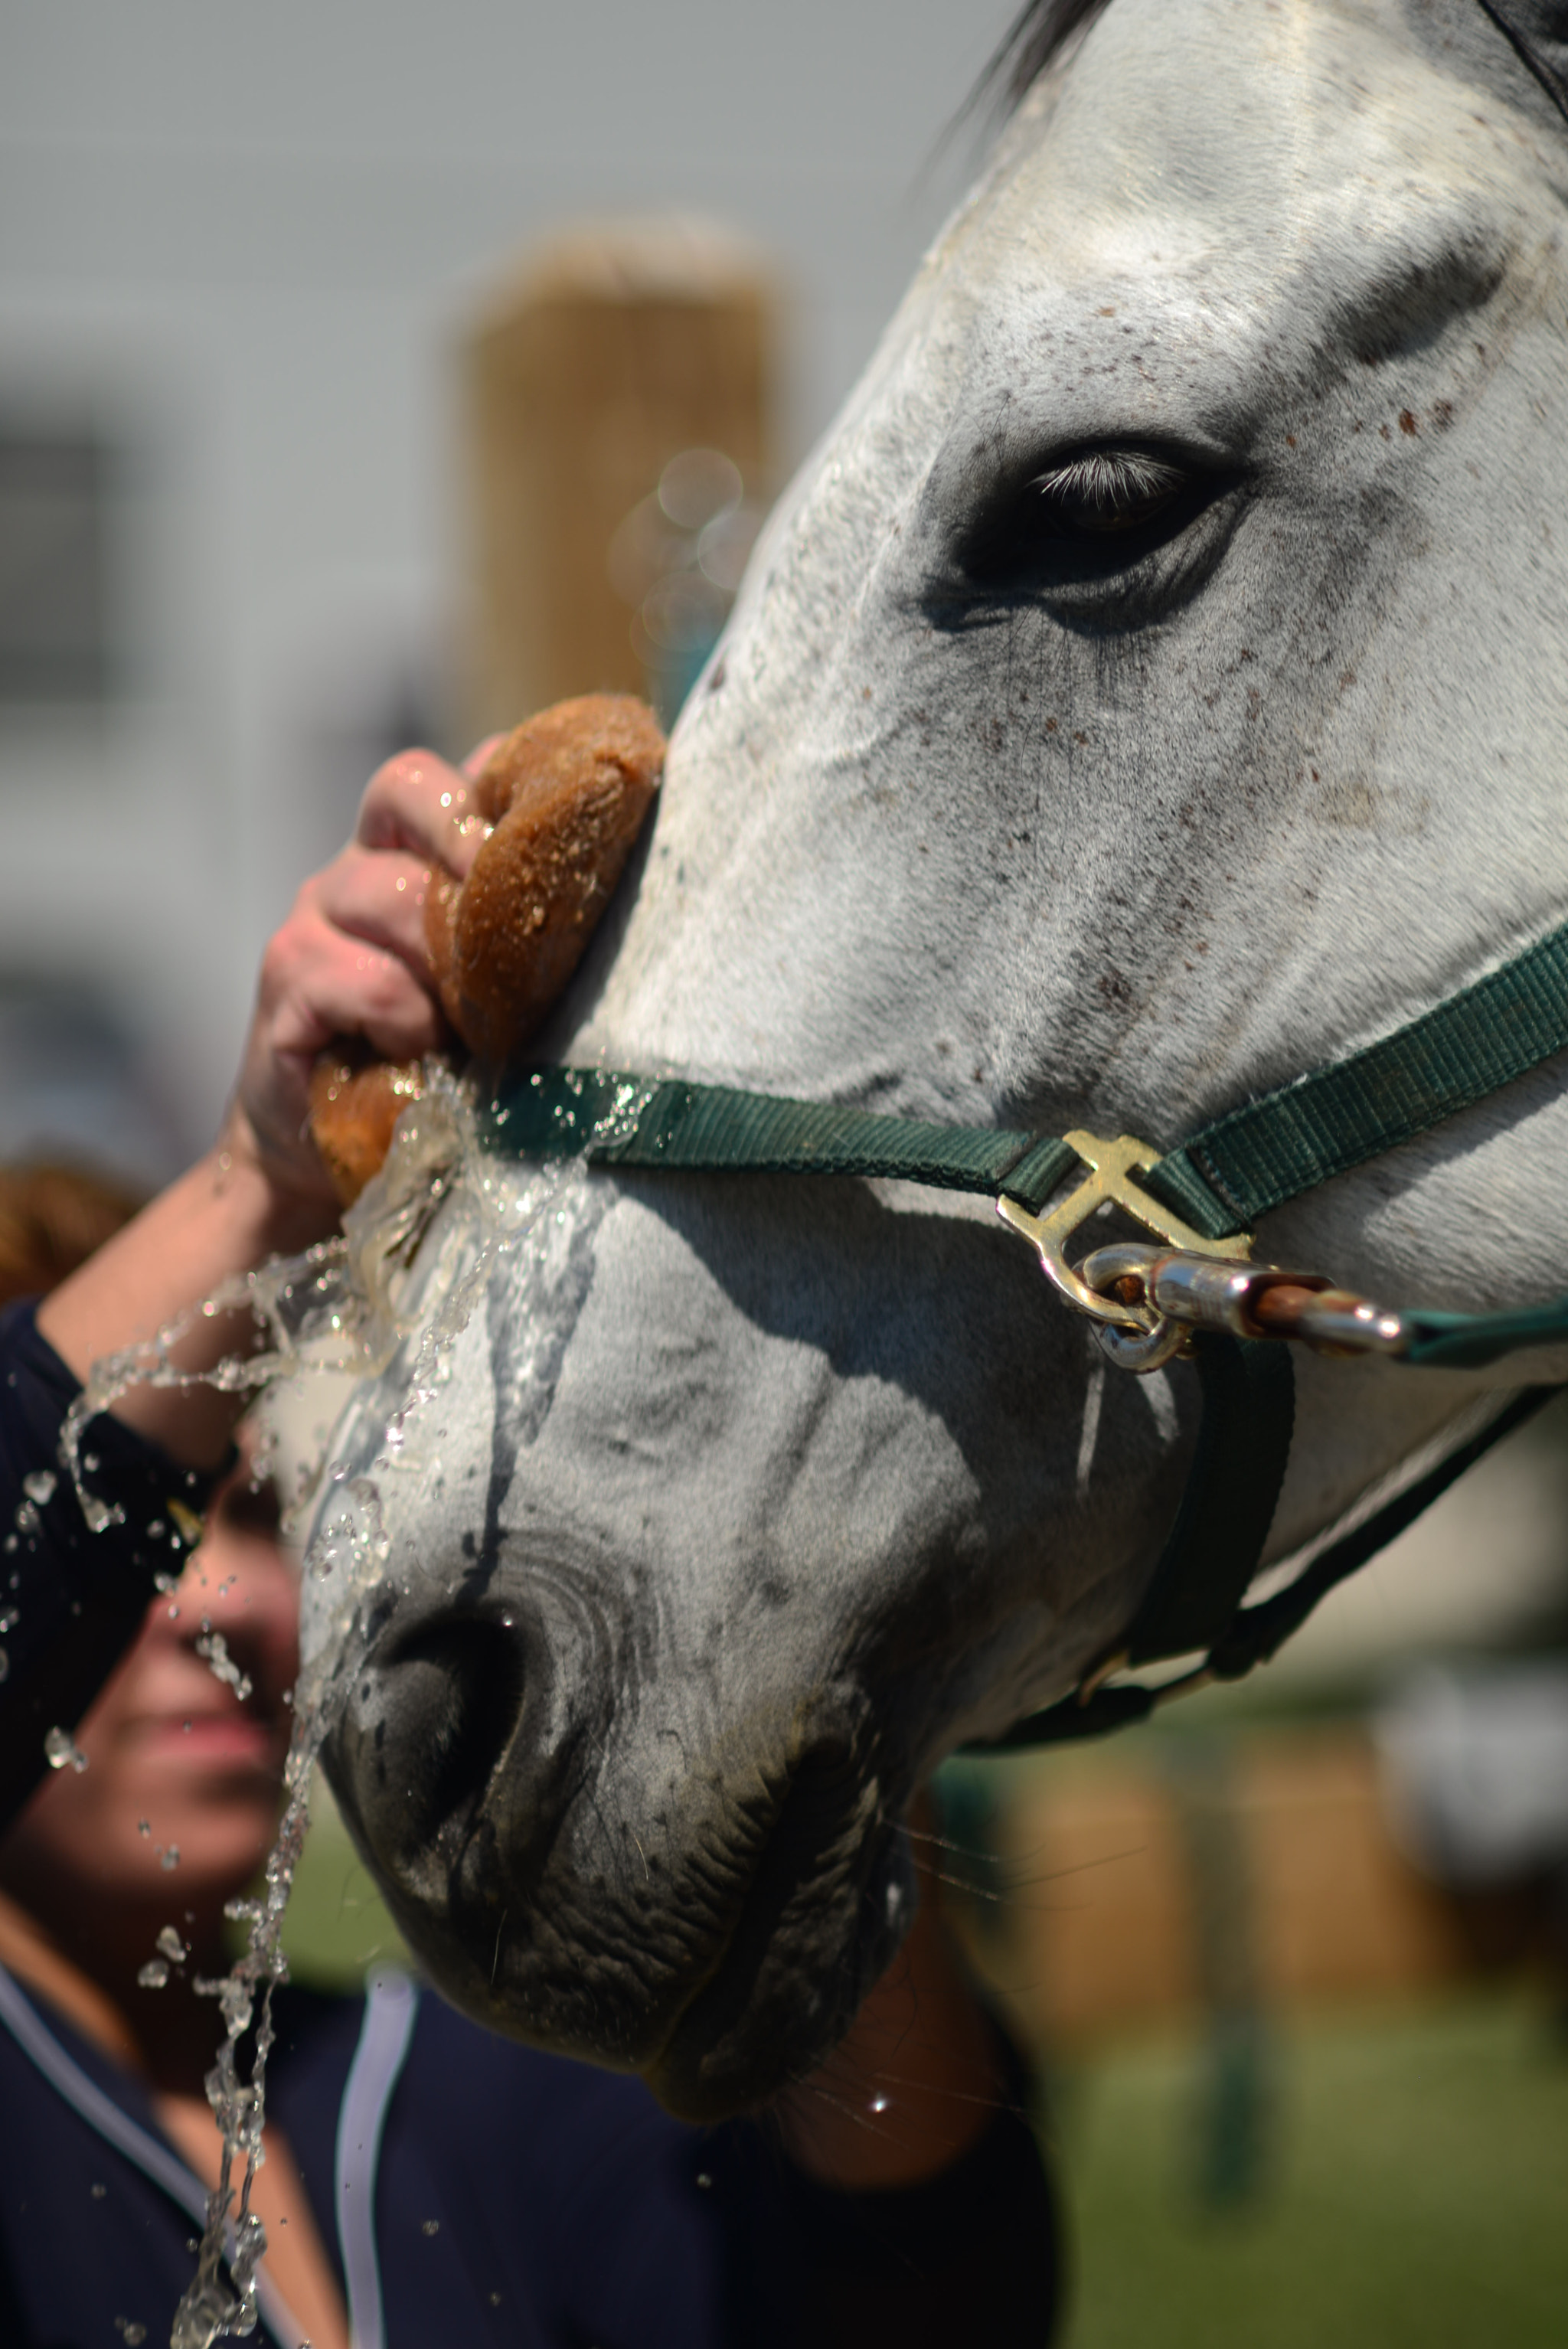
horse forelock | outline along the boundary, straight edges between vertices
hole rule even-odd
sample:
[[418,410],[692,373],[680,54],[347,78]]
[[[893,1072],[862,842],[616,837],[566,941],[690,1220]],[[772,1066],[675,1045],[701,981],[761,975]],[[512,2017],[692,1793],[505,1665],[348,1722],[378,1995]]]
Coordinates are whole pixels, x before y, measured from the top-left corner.
[[1056,61],[1072,36],[1086,26],[1107,7],[1109,0],[1027,0],[986,67],[970,102],[973,108],[993,108],[1005,116],[1020,104],[1041,74]]
[[[1073,37],[1088,29],[1109,5],[1109,0],[1026,0],[981,76],[965,112],[991,111],[1003,121],[1021,105],[1042,75],[1059,60]],[[1412,0],[1409,12],[1415,20],[1427,19],[1442,42],[1445,29],[1436,19],[1483,22],[1501,36],[1564,121],[1568,123],[1568,0]]]

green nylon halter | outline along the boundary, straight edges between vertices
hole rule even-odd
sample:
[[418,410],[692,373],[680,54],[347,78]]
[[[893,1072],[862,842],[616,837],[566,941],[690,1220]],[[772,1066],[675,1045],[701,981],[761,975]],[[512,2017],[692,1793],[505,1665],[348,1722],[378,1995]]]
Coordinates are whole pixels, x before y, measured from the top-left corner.
[[[1568,1048],[1568,924],[1383,1040],[1229,1112],[1162,1157],[1143,1180],[1148,1191],[1210,1240],[1236,1235],[1271,1209],[1440,1123]],[[1019,1131],[945,1126],[673,1079],[549,1066],[520,1071],[500,1087],[481,1119],[481,1137],[490,1149],[542,1159],[584,1154],[593,1164],[646,1170],[883,1177],[1013,1199],[1037,1215],[1079,1162],[1068,1142]],[[1288,1588],[1263,1605],[1243,1606],[1269,1529],[1290,1449],[1295,1379],[1285,1344],[1201,1333],[1193,1346],[1204,1402],[1203,1427],[1179,1516],[1129,1634],[1125,1660],[1133,1665],[1205,1651],[1204,1676],[1235,1678],[1275,1650],[1328,1588],[1380,1548],[1482,1452],[1550,1397],[1551,1387],[1527,1389],[1480,1433],[1367,1523],[1321,1552]],[[1518,1350],[1568,1340],[1568,1295],[1541,1306],[1477,1315],[1419,1309],[1400,1316],[1411,1338],[1403,1360],[1418,1366],[1474,1369]],[[1110,1729],[1148,1713],[1162,1692],[1136,1685],[1100,1687],[1020,1723],[1001,1744],[1036,1744]]]

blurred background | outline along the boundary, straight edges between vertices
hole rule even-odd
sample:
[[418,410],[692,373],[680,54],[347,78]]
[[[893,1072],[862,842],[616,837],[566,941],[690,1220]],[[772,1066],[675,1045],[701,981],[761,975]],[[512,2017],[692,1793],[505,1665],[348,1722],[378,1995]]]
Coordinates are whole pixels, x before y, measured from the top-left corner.
[[[976,153],[972,136],[943,137],[1012,14],[1011,0],[799,0],[788,11],[732,0],[546,9],[532,0],[278,0],[265,12],[189,0],[12,0],[0,83],[0,1159],[62,1155],[156,1184],[211,1136],[235,1057],[260,949],[302,878],[346,836],[367,775],[415,739],[448,752],[561,695],[606,685],[645,690],[671,715],[717,633],[758,516],[850,388]],[[1328,1607],[1255,1685],[1194,1697],[1152,1729],[1068,1754],[951,1766],[943,1785],[954,1914],[1039,2072],[1039,2121],[1057,2151],[1079,2246],[1069,2349],[1560,2344],[1568,2300],[1568,1424],[1558,1409],[1506,1446]],[[397,1944],[324,1793],[288,1928],[297,1971],[344,1980]]]
[[[600,296],[629,284],[673,312],[735,309],[719,402],[747,418],[745,503],[764,499],[831,418],[965,175],[961,151],[934,150],[1012,12],[1007,0],[956,10],[932,0],[692,0],[552,7],[538,0],[282,0],[263,10],[192,0],[17,0],[5,11],[0,103],[0,1156],[62,1136],[157,1178],[210,1136],[231,1074],[260,947],[302,878],[342,841],[374,765],[412,738],[457,750],[498,706],[480,678],[496,556],[473,526],[480,444],[502,475],[494,433],[509,362],[529,373],[507,336],[541,243],[603,219],[672,231],[597,264]],[[547,417],[582,429],[542,470],[565,468],[533,581],[501,581],[548,636],[545,563],[604,582],[612,528],[658,484],[656,423],[626,455],[623,386],[599,378],[596,414],[580,404],[606,356],[586,326],[542,361]],[[702,591],[665,595],[665,634],[689,636],[701,624]],[[633,531],[617,568],[630,594],[659,554]],[[681,362],[668,337],[652,403],[679,409]],[[596,265],[582,240],[553,274],[566,299]],[[729,492],[687,483],[686,518],[715,519]],[[537,520],[540,481],[520,490]]]

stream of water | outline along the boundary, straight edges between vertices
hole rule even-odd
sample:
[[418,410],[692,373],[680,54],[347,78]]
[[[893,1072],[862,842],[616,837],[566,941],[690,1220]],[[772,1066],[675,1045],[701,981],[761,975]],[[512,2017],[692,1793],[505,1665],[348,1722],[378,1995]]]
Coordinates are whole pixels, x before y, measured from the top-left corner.
[[[344,1688],[366,1653],[367,1602],[385,1579],[389,1551],[379,1478],[405,1471],[428,1477],[442,1432],[428,1423],[457,1343],[501,1266],[520,1313],[550,1321],[548,1264],[583,1223],[591,1227],[584,1158],[530,1166],[481,1148],[471,1091],[442,1063],[428,1063],[426,1092],[402,1117],[386,1167],[346,1216],[343,1237],[225,1283],[148,1342],[98,1364],[65,1423],[60,1452],[89,1526],[100,1531],[120,1514],[84,1487],[81,1443],[87,1423],[135,1385],[210,1383],[226,1392],[258,1395],[280,1383],[347,1372],[359,1383],[335,1437],[284,1493],[285,1533],[296,1539],[309,1527],[303,1563],[304,1633],[281,1821],[259,1894],[230,1903],[229,1914],[246,1927],[246,1948],[225,1976],[196,1986],[216,2002],[223,2033],[204,2085],[222,2140],[220,2182],[210,2197],[193,2277],[172,2321],[171,2349],[208,2349],[220,2337],[248,2334],[257,2324],[256,2276],[267,2239],[251,2196],[262,2163],[273,1989],[288,1978],[281,1927],[308,1823],[309,1784]],[[172,1360],[180,1340],[202,1317],[248,1308],[262,1335],[259,1349],[196,1374]],[[239,1680],[221,1637],[205,1629],[198,1646],[211,1669],[238,1691]],[[264,1418],[253,1471],[260,1479],[279,1465],[279,1442]],[[646,1096],[630,1090],[590,1140],[634,1117]],[[242,2076],[241,2041],[254,2031],[250,2077]]]

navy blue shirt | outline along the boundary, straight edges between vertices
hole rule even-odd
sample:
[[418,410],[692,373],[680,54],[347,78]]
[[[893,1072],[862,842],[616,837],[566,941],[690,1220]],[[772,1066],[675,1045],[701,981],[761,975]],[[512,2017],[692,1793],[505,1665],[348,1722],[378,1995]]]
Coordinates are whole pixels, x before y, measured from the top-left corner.
[[[639,2082],[492,2038],[424,1991],[386,2105],[377,2160],[348,2147],[370,2196],[386,2349],[926,2349],[1045,2344],[1052,2333],[1057,2294],[1056,2229],[1049,2192],[1032,2135],[1016,2111],[1002,2110],[977,2146],[930,2185],[851,2196],[820,2188],[793,2168],[757,2124],[698,2132],[665,2116]],[[0,2019],[0,2338],[8,2349],[117,2349],[130,2323],[157,2349],[193,2271],[194,2219],[59,2090]],[[366,2013],[364,2002],[293,1990],[281,1992],[267,2101],[298,2162],[327,2256],[344,2286],[341,2114]],[[175,2163],[143,2088],[35,1998],[30,2008],[77,2075]],[[299,2349],[264,2324],[254,2337],[274,2349]]]

